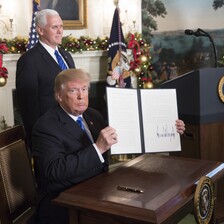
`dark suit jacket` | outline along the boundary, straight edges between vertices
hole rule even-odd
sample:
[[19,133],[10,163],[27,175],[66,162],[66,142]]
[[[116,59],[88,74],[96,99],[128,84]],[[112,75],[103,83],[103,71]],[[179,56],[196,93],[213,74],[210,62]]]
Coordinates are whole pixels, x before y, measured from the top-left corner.
[[[16,95],[18,102],[19,108],[27,136],[28,140],[30,140],[31,130],[35,121],[51,107],[56,104],[54,97],[54,80],[56,76],[61,70],[59,66],[56,62],[41,44],[37,42],[36,46],[31,49],[25,53],[21,56],[17,63],[16,78]],[[74,62],[70,54],[62,49],[58,49],[66,61],[70,68],[74,68],[75,66]]]
[[[61,192],[68,188],[103,172],[108,170],[108,161],[106,153],[103,155],[105,159],[105,163],[101,162],[96,151],[91,142],[86,134],[72,118],[58,105],[47,112],[39,119],[34,126],[32,134],[32,147],[38,181],[40,183],[39,192],[39,217],[49,213],[48,206],[51,199],[55,197]],[[87,123],[95,143],[100,132],[106,125],[105,121],[100,113],[93,109],[88,108],[83,116]]]

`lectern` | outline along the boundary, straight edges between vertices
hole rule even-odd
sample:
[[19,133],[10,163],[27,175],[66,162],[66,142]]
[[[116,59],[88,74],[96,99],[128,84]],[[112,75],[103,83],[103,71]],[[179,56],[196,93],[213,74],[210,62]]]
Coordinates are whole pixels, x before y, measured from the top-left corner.
[[182,138],[182,151],[174,154],[188,157],[206,159],[218,161],[224,161],[224,104],[220,98],[218,91],[220,81],[224,76],[224,68],[206,68],[193,71],[163,83],[160,88],[174,88],[177,92],[177,99],[179,116],[186,124],[186,131]]
[[[219,92],[220,88],[223,95],[224,89],[222,82],[224,75],[224,68],[206,68],[193,71],[163,83],[160,88],[176,88],[179,117],[186,123],[186,129],[185,133],[181,138],[182,151],[180,152],[171,153],[171,155],[181,156],[195,158],[212,160],[217,161],[224,161],[224,104]],[[224,184],[224,180],[220,180],[218,198],[222,203],[220,210],[221,218],[224,221],[224,216],[223,212],[224,206],[224,193],[223,188]]]

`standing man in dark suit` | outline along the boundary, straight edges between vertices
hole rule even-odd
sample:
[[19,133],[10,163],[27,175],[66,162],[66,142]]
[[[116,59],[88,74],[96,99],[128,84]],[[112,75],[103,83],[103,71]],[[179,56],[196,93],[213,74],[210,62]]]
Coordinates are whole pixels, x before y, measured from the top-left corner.
[[57,46],[61,44],[63,32],[63,23],[61,18],[57,12],[51,9],[46,9],[38,12],[35,23],[36,25],[36,30],[39,36],[39,42],[31,49],[22,55],[18,61],[16,75],[16,92],[23,123],[25,128],[28,146],[31,147],[31,131],[34,124],[37,119],[56,103],[54,96],[54,80],[57,74],[62,70],[57,61],[55,54],[55,50],[58,50],[66,67],[64,68],[74,68],[75,66],[74,62],[70,54]]
[[[81,182],[108,170],[108,165],[107,152],[111,146],[117,142],[117,135],[115,130],[111,127],[107,126],[104,119],[100,113],[93,109],[88,107],[88,96],[90,85],[90,75],[81,69],[69,69],[63,71],[58,74],[55,80],[55,97],[58,104],[47,112],[35,123],[32,134],[32,142],[34,161],[36,165],[40,185],[39,192],[39,202],[36,215],[36,223],[41,224],[58,224],[56,223],[64,224],[68,223],[66,211],[61,208],[52,205],[50,201],[61,192]],[[78,121],[82,119],[82,127]]]

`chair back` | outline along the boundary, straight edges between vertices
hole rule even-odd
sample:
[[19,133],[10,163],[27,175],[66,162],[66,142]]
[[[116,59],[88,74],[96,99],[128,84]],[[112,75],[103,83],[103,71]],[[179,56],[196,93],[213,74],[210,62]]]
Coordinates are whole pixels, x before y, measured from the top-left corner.
[[3,224],[21,223],[25,223],[34,212],[34,207],[36,203],[36,187],[30,159],[28,153],[26,146],[25,141],[20,139],[0,148],[0,223]]

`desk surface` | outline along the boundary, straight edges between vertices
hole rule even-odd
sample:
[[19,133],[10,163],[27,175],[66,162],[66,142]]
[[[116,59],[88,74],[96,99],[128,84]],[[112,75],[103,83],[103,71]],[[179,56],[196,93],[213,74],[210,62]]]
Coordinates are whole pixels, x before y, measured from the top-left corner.
[[[86,181],[63,192],[54,200],[54,203],[68,208],[85,209],[105,214],[118,216],[139,221],[143,223],[169,223],[171,219],[176,220],[183,218],[192,208],[194,193],[196,185],[195,183],[200,177],[209,173],[222,164],[219,162],[189,159],[177,157],[158,155],[145,154],[129,162],[123,164],[114,170],[100,175]],[[143,193],[136,193],[125,191],[117,190],[116,185],[123,185],[143,190]]]

